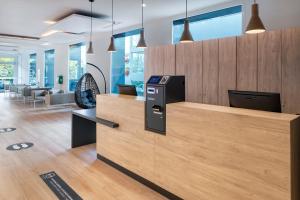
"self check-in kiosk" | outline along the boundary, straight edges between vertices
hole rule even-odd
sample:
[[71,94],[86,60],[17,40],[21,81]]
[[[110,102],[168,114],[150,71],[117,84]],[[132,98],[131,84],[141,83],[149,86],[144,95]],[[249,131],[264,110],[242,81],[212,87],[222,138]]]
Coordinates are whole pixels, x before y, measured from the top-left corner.
[[178,102],[185,101],[185,76],[151,76],[146,85],[146,90],[145,113],[145,129],[151,131],[162,134],[166,134],[166,104]]

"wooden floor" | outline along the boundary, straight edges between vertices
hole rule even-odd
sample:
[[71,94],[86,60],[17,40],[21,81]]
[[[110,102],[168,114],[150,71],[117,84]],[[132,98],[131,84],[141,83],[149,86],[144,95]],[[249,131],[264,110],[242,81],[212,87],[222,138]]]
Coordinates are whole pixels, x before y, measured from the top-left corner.
[[[71,108],[45,110],[44,108],[38,108],[34,110],[31,105],[16,101],[4,96],[4,94],[0,94],[0,128],[11,127],[18,128],[13,132],[0,134],[0,199],[3,200],[37,200],[58,199],[41,179],[39,175],[46,172],[55,171],[65,181],[85,200],[105,200],[116,199],[123,200],[164,199],[162,196],[144,186],[102,162],[96,159],[95,145],[88,145],[80,148],[70,149],[71,127]],[[31,142],[35,144],[32,148],[20,151],[10,151],[6,150],[7,146],[21,142]]]

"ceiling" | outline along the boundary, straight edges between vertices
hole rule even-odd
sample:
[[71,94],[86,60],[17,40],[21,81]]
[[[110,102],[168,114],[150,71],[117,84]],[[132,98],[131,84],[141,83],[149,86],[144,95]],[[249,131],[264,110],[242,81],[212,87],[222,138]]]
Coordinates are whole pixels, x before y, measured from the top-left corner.
[[[53,29],[53,25],[46,24],[44,21],[49,20],[56,20],[69,13],[76,10],[85,11],[90,11],[90,4],[88,0],[0,0],[0,33],[38,37],[49,30]],[[143,0],[146,4],[145,11],[144,10],[145,21],[150,21],[155,19],[167,17],[184,13],[185,11],[185,0]],[[138,24],[140,24],[141,16],[140,7],[141,9],[141,0],[115,0],[115,21],[118,23],[115,28],[118,29]],[[111,15],[111,0],[95,0],[93,9],[95,13],[104,16],[103,20],[109,20]],[[230,0],[189,0],[188,10],[190,11],[200,9],[222,3],[232,1]],[[52,39],[58,38],[67,37],[72,39],[78,37],[77,35],[58,33],[54,38],[52,35]],[[109,26],[95,27],[96,32],[106,31],[110,30]],[[86,27],[86,24],[75,23],[72,23],[67,26],[82,26]],[[38,42],[43,42],[47,40],[43,38],[43,40]],[[5,42],[13,42],[10,40],[5,40]],[[16,43],[20,43],[21,41],[12,41]],[[3,41],[0,37],[0,42]]]

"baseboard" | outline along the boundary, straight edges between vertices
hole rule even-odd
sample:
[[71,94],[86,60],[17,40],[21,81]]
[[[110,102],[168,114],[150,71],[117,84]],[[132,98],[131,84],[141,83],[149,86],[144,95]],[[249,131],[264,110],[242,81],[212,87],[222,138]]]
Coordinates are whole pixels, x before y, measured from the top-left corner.
[[174,200],[183,200],[183,198],[181,198],[174,194],[164,189],[152,182],[142,177],[127,169],[108,159],[104,157],[99,154],[97,154],[97,158],[102,161],[114,168],[125,174],[130,177],[142,184],[148,187],[157,192],[163,196],[169,199]]

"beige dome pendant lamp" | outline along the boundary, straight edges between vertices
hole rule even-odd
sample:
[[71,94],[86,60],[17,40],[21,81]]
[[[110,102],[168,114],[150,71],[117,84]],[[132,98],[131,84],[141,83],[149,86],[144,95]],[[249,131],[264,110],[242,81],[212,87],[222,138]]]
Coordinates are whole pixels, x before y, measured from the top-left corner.
[[180,39],[180,43],[185,43],[192,42],[194,41],[191,33],[189,27],[189,22],[187,14],[187,5],[188,7],[187,2],[188,4],[187,0],[186,1],[186,16],[184,22],[184,30]]
[[140,37],[139,41],[137,45],[137,48],[147,48],[147,47],[144,35],[144,7],[145,3],[144,5],[144,0],[142,0],[142,5],[141,3],[142,11],[142,27],[140,31]]
[[110,1],[112,2],[112,32],[110,44],[107,50],[109,52],[115,52],[116,50],[116,48],[114,42],[114,35],[113,37],[114,31],[114,0]]
[[92,42],[93,26],[93,20],[92,22],[93,18],[93,4],[94,0],[89,0],[89,1],[91,4],[90,9],[91,7],[90,18],[91,25],[90,28],[91,28],[90,33],[90,37],[89,46],[87,52],[87,54],[94,54],[93,46]]
[[262,33],[266,31],[265,27],[259,16],[259,7],[255,0],[254,1],[254,3],[252,5],[252,15],[248,25],[245,32],[247,33],[245,34],[253,34]]

